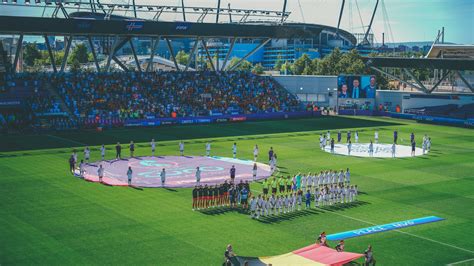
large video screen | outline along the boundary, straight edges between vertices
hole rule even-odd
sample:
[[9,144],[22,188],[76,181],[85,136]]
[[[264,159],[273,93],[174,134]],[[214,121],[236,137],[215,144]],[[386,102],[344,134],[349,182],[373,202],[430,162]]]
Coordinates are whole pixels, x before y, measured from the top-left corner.
[[377,86],[376,76],[362,75],[344,75],[338,77],[338,97],[341,98],[355,99],[362,98],[375,98]]

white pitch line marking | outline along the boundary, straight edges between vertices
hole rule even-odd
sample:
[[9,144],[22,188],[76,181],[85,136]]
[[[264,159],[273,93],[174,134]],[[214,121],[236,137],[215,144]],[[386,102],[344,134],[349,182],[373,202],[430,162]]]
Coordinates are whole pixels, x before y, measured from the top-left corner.
[[[463,251],[473,254],[474,254],[474,251],[473,251],[459,247],[449,244],[435,240],[428,238],[409,233],[395,229],[396,230],[391,230],[397,232],[415,237],[425,240],[429,241],[446,246],[457,249]],[[327,211],[333,214],[338,215],[343,217],[361,222],[372,225],[377,225],[377,224],[349,216],[342,214],[337,213],[333,211]]]
[[461,261],[448,264],[445,266],[450,266],[460,264],[465,262],[474,261],[474,258],[470,258],[472,259],[469,259]]

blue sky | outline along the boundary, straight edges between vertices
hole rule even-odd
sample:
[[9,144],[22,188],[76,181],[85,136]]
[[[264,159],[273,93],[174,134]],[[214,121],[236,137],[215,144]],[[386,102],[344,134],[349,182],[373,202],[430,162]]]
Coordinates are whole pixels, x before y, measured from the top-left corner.
[[[389,33],[389,29],[386,25],[387,18],[384,14],[382,5],[380,5],[374,21],[373,30],[376,40],[380,43],[382,32],[386,32],[386,41],[391,42],[424,41],[432,41],[441,27],[445,27],[445,41],[463,44],[474,44],[474,0],[379,0],[384,3],[393,35]],[[289,19],[293,21],[303,21],[303,19],[308,23],[315,23],[336,26],[340,7],[342,0],[288,0],[288,10],[292,12]],[[347,0],[342,21],[342,28],[354,32],[363,32],[362,26],[369,23],[371,13],[376,0]],[[281,9],[284,0],[222,0],[222,6],[226,7],[230,1],[232,8]],[[36,8],[20,9],[16,7],[8,7],[0,5],[0,15],[20,15],[24,14],[35,15],[41,15],[43,10]],[[137,3],[146,4],[161,4],[176,5],[180,4],[181,0],[136,0]],[[192,6],[214,6],[217,0],[185,0],[186,4]],[[102,0],[102,2],[114,2],[126,3],[130,0]],[[164,19],[171,20],[179,20],[180,16],[170,15]],[[360,12],[360,17],[357,7],[358,5]],[[18,0],[20,3],[24,0]]]

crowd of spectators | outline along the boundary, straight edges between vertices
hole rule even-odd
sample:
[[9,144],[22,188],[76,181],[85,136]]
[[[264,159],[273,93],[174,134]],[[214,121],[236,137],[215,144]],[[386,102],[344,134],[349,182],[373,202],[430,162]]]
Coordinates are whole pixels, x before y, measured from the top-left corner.
[[[7,91],[0,94],[1,99],[16,99],[21,102],[20,107],[3,114],[0,119],[1,127],[18,128],[26,125],[46,129],[64,130],[81,127],[86,128],[93,128],[99,125],[121,127],[126,119],[144,119],[204,116],[226,114],[249,114],[304,110],[296,98],[281,87],[270,77],[260,76],[247,72],[223,72],[219,73],[203,71],[204,72],[163,72],[141,73],[137,72],[103,73],[82,72],[76,73],[22,73],[7,78]],[[62,110],[61,101],[62,99],[72,115],[68,115],[67,110]]]
[[285,90],[277,86],[274,80],[269,77],[258,76],[248,72],[169,72],[143,73],[131,72],[129,73],[82,73],[57,75],[51,78],[52,83],[63,97],[65,102],[77,117],[94,118],[119,118],[123,119],[132,118],[189,117],[237,113],[241,114],[267,112],[288,111],[300,109],[297,99]]

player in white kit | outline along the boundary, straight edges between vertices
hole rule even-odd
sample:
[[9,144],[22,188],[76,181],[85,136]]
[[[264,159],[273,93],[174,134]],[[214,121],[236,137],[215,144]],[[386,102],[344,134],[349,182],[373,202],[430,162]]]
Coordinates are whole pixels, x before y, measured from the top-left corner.
[[345,181],[347,185],[350,184],[350,172],[349,168],[347,168],[345,174]]
[[233,158],[236,159],[237,150],[237,146],[235,142],[232,147]]
[[259,152],[259,149],[257,144],[256,144],[253,151],[254,159],[254,161],[257,161],[258,156]]
[[206,156],[210,157],[208,156],[210,156],[211,148],[211,144],[212,143],[208,142],[206,144]]
[[184,156],[184,142],[182,141],[180,141],[179,144],[180,155],[183,156]]
[[102,181],[104,173],[104,169],[102,165],[100,165],[98,169],[98,172],[99,182],[102,183]]
[[156,156],[155,155],[156,144],[154,139],[152,139],[150,144],[151,146],[152,156]]
[[368,151],[370,157],[373,157],[374,149],[372,139],[369,144]]
[[396,156],[396,144],[395,142],[392,144],[391,151],[392,158],[395,158]]
[[338,176],[338,181],[339,185],[342,185],[344,182],[344,173],[342,169],[341,169]]
[[195,178],[196,176],[196,186],[199,186],[200,185],[201,175],[201,171],[199,167],[200,166],[196,167]]
[[350,140],[349,141],[347,145],[348,153],[349,156],[351,153],[352,144]]
[[82,159],[79,165],[79,173],[80,177],[84,177],[85,170],[84,166],[85,167],[84,159],[83,161]]
[[262,197],[260,196],[262,195],[258,195],[257,204],[257,209],[256,211],[257,215],[257,219],[261,216],[263,216],[263,209],[264,201]]
[[90,150],[88,146],[86,146],[86,148],[84,150],[84,156],[86,163],[89,163],[90,155]]
[[254,197],[256,196],[252,196],[252,200],[251,198],[249,205],[250,203],[250,216],[252,219],[257,218],[258,218],[257,209],[257,204],[258,200]]
[[374,134],[375,143],[377,144],[378,143],[379,135],[378,130],[376,130]]
[[422,145],[422,154],[424,155],[426,153],[427,145],[427,139],[424,137]]
[[258,168],[256,163],[254,163],[252,170],[253,181],[256,181],[257,179],[257,170]]
[[358,143],[359,141],[359,135],[357,130],[355,133],[355,142]]
[[102,161],[106,160],[105,159],[105,155],[106,149],[103,143],[101,147],[101,149],[100,147]]

